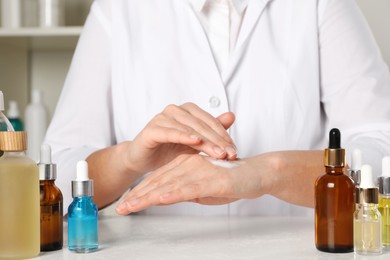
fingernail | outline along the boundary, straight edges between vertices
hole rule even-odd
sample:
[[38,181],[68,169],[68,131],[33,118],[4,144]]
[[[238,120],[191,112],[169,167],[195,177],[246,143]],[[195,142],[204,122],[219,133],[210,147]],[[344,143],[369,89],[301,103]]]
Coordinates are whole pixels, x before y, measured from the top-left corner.
[[116,206],[116,210],[119,212],[122,212],[127,209],[127,206],[125,202],[121,202],[120,204]]
[[225,155],[225,151],[221,148],[217,146],[216,145],[213,149],[214,151],[218,156],[219,157],[223,155],[224,153]]
[[233,146],[229,146],[225,148],[226,153],[228,154],[228,158],[232,158],[236,156],[237,154],[236,150]]

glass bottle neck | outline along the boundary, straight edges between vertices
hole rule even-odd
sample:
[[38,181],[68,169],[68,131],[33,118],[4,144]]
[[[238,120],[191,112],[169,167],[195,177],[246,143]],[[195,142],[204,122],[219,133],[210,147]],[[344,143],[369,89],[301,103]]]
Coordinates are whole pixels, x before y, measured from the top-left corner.
[[344,174],[344,167],[330,167],[329,166],[325,167],[325,169],[327,174],[336,175],[340,175]]
[[73,197],[74,200],[81,201],[87,201],[92,200],[92,196],[84,196],[82,197]]
[[4,155],[19,156],[25,156],[25,151],[3,151],[4,153]]
[[378,209],[378,204],[370,203],[366,203],[362,204],[357,204],[360,209],[367,210],[374,210]]
[[53,185],[55,185],[54,181],[55,183],[55,180],[40,180],[40,184],[47,185],[55,186]]

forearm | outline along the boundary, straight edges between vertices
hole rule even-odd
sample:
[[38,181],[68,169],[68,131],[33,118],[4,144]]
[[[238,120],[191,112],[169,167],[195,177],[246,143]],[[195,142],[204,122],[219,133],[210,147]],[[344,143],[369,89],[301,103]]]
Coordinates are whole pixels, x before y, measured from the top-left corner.
[[119,198],[143,173],[136,172],[130,169],[124,160],[124,156],[128,148],[131,144],[131,142],[124,142],[92,153],[87,159],[89,167],[89,177],[94,180],[94,201],[100,209],[110,204]]
[[276,197],[287,202],[303,206],[314,207],[314,188],[315,182],[319,175],[324,171],[323,162],[323,151],[285,151],[281,152],[276,152],[268,153],[249,158],[244,160],[257,177],[260,183],[258,194],[254,194],[250,197],[257,197],[266,193]]

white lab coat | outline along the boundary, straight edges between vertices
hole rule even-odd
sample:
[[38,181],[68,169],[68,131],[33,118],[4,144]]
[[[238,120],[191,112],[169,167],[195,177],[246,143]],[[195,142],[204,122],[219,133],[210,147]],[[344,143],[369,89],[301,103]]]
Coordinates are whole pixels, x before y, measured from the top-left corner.
[[[58,163],[58,183],[64,194],[66,208],[70,201],[70,181],[75,178],[75,166],[77,161],[85,158],[94,151],[127,140],[132,140],[144,127],[151,118],[170,104],[193,102],[214,116],[229,111],[235,112],[237,119],[230,132],[238,148],[238,157],[246,157],[270,151],[321,149],[325,148],[329,128],[338,127],[342,132],[342,144],[349,152],[355,147],[362,148],[366,161],[378,166],[383,155],[390,154],[390,85],[389,70],[382,59],[377,46],[361,13],[353,0],[250,0],[245,15],[238,39],[225,70],[219,74],[205,33],[189,0],[97,0],[93,5],[81,37],[54,117],[47,133],[46,142],[52,145],[54,161]],[[252,200],[244,200],[223,206],[203,206],[191,203],[186,203],[165,207],[154,207],[145,212],[152,214],[189,214],[193,215],[230,214],[294,215],[312,211],[288,204],[270,196]]]

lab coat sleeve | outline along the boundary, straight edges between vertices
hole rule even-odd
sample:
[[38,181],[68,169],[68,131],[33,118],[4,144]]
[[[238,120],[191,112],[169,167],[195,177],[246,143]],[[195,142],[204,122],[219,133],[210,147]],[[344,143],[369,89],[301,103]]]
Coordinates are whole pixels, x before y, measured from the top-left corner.
[[389,68],[383,60],[381,54],[367,23],[354,0],[329,0],[319,29],[321,72],[321,100],[326,117],[328,130],[334,127],[341,128],[343,145],[347,150],[347,159],[349,159],[353,149],[358,148],[363,151],[364,162],[372,165],[377,175],[381,172],[380,168],[382,157],[390,154],[390,81]]
[[55,113],[47,132],[45,142],[51,145],[53,162],[57,164],[57,184],[63,193],[64,201],[64,214],[66,214],[68,206],[71,201],[71,180],[75,179],[77,161],[84,160],[92,153],[97,150],[114,144],[115,140],[113,132],[110,81],[110,13],[109,6],[104,6],[105,1],[95,1],[92,7],[79,40]]

